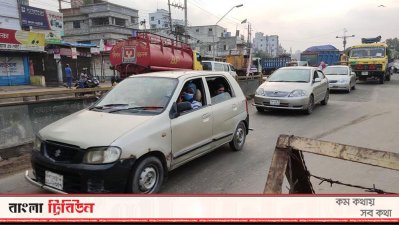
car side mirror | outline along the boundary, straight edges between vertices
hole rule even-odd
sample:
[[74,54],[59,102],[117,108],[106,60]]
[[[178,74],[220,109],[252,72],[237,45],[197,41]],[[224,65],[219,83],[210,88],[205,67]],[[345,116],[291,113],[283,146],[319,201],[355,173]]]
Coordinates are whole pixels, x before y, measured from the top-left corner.
[[357,74],[354,72],[350,72],[352,73],[350,74],[355,76]]

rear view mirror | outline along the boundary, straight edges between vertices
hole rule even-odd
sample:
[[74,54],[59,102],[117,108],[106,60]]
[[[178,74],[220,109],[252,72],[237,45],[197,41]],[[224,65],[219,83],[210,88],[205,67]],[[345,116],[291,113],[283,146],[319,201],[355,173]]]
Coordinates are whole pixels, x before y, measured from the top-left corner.
[[354,72],[350,72],[352,73],[350,74],[355,76],[357,74]]

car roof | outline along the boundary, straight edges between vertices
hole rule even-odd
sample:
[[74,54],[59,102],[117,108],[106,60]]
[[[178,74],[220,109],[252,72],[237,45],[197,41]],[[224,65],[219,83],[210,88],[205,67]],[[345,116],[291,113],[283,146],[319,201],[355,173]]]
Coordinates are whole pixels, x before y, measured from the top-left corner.
[[170,78],[174,78],[178,79],[184,77],[206,76],[213,75],[226,75],[230,74],[226,72],[212,71],[201,71],[189,70],[185,71],[179,70],[181,71],[169,71],[155,72],[142,74],[138,75],[133,75],[129,77],[157,77]]
[[333,65],[331,66],[326,66],[329,67],[343,67],[347,68],[350,66],[344,65]]
[[298,69],[303,70],[318,69],[316,67],[302,66],[293,66],[289,67],[286,67],[280,68],[284,70],[289,70],[293,69],[298,70]]

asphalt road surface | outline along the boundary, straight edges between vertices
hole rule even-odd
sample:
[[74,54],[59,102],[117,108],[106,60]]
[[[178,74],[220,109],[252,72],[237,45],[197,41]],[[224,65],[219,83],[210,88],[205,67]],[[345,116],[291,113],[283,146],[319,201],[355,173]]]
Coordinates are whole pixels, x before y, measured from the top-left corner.
[[[254,129],[247,137],[246,144],[243,150],[239,152],[231,152],[227,145],[187,164],[170,173],[168,180],[164,183],[161,194],[225,194],[232,193],[249,194],[259,194],[263,192],[276,142],[280,134],[286,134],[318,139],[351,145],[399,153],[399,75],[395,74],[390,82],[381,85],[374,82],[358,82],[355,90],[349,94],[337,92],[332,93],[328,106],[317,105],[312,115],[305,115],[300,113],[283,111],[262,113],[258,113],[254,106],[250,107],[250,127]],[[345,183],[367,187],[374,187],[389,192],[399,193],[399,172],[315,155],[305,154],[305,162],[311,174],[340,181]],[[28,183],[24,178],[24,173],[18,173],[0,179],[0,193],[47,193],[42,190]],[[335,184],[331,186],[326,181],[319,186],[320,180],[311,179],[316,193],[367,193],[360,189]],[[283,193],[287,193],[286,183],[285,181]]]

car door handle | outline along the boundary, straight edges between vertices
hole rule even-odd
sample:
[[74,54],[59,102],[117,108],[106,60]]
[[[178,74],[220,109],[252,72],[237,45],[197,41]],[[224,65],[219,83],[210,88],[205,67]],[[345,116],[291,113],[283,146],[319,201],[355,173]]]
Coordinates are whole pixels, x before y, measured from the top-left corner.
[[237,106],[238,105],[234,104],[233,103],[232,108],[235,112],[237,110]]
[[207,113],[202,116],[203,120],[209,119],[208,118],[212,115],[209,113]]

